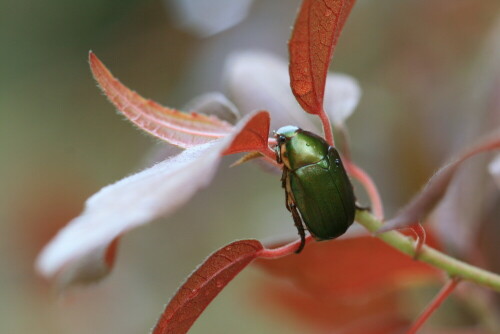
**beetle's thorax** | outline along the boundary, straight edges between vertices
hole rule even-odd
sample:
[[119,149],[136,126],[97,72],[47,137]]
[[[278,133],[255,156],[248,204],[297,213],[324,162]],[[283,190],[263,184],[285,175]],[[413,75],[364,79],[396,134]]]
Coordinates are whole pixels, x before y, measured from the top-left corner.
[[289,127],[285,127],[277,130],[278,146],[279,146],[278,153],[281,160],[288,169],[292,171],[304,166],[316,163],[324,159],[328,152],[329,145],[324,139],[310,132],[295,128]]

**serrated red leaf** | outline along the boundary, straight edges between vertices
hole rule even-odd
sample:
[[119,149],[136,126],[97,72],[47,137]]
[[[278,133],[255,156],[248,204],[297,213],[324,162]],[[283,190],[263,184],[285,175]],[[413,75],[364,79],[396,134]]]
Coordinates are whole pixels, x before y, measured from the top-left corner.
[[291,38],[289,42],[291,87],[296,98],[305,111],[312,114],[318,114],[322,113],[326,77],[331,58],[339,36],[347,18],[356,0],[304,0],[297,17]]
[[475,145],[461,153],[458,157],[438,170],[429,180],[423,189],[404,207],[391,219],[386,222],[379,232],[385,232],[393,229],[397,229],[409,226],[417,222],[421,222],[425,217],[436,205],[444,196],[457,170],[465,161],[479,153],[493,150],[500,149],[500,131],[497,131],[487,135]]
[[190,275],[186,282],[182,285],[166,307],[152,333],[155,334],[179,334],[186,333],[202,312],[224,287],[243,269],[253,260],[257,257],[259,253],[263,248],[262,244],[256,240],[240,240],[232,243],[217,251],[206,259],[202,265]]
[[151,100],[146,99],[128,88],[118,81],[97,57],[96,55],[91,52],[89,54],[89,61],[92,72],[96,80],[104,93],[120,112],[132,122],[140,128],[158,138],[182,148],[188,148],[206,143],[213,140],[223,137],[229,133],[233,127],[232,125],[215,117],[192,112],[186,113],[173,109],[162,106]]
[[236,136],[231,145],[223,154],[227,155],[237,153],[254,151],[265,152],[268,147],[268,139],[270,124],[270,117],[268,112],[261,111],[247,123],[246,127]]

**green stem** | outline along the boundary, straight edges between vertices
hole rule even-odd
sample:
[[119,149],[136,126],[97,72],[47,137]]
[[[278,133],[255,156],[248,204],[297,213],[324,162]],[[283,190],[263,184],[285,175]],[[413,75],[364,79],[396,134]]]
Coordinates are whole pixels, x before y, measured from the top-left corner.
[[[496,291],[500,292],[500,275],[484,270],[451,257],[436,250],[428,246],[423,245],[418,255],[418,260],[424,262],[441,269],[447,273],[450,277],[459,278],[490,288]],[[402,252],[410,256],[415,257],[415,244],[413,240],[399,232],[395,231],[390,231],[385,233],[375,234],[375,236]],[[367,211],[357,211],[356,213],[356,221],[362,225],[372,233],[376,233],[383,223]]]

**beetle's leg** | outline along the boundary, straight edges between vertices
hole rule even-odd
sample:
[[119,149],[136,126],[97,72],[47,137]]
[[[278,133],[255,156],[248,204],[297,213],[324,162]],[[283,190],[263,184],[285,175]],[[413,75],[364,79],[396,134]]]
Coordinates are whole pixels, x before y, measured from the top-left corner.
[[287,176],[288,174],[285,166],[283,169],[282,177],[281,175],[282,188],[286,189],[285,190],[285,205],[288,211],[292,211],[291,210],[289,203],[293,202],[288,191],[286,186],[287,182]]
[[293,197],[289,191],[289,187],[287,187],[288,183],[288,172],[285,166],[283,168],[283,173],[281,178],[282,186],[285,190],[285,203],[287,210],[291,212],[296,227],[301,238],[301,243],[298,248],[295,252],[297,254],[301,252],[305,245],[305,231],[301,217],[298,211],[294,201]]
[[291,203],[289,206],[291,211],[294,222],[300,236],[301,240],[301,242],[298,248],[295,252],[296,254],[300,253],[303,249],[305,245],[305,229],[304,229],[302,220],[295,204]]
[[278,143],[274,149],[276,156],[276,160],[278,164],[281,164],[282,163],[281,154],[280,144]]
[[359,203],[356,197],[355,198],[355,209],[358,210],[363,211],[367,211],[371,212],[371,206],[367,205],[368,206],[365,206]]
[[360,204],[360,203],[356,201],[355,204],[356,211],[357,210],[363,211],[367,211],[371,212],[371,206],[364,206]]

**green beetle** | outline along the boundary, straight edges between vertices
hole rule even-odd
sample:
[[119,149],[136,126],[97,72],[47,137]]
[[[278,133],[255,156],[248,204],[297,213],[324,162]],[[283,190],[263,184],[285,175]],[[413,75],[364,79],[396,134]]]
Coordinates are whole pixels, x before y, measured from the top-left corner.
[[320,136],[293,126],[285,126],[276,131],[277,146],[275,147],[277,162],[283,165],[282,184],[286,194],[286,207],[290,211],[301,238],[301,243],[296,253],[300,252],[305,244],[305,232],[303,224],[316,240],[324,240],[336,238],[345,233],[349,226],[353,223],[356,207],[357,207],[352,185],[347,175],[337,150],[331,146]]

